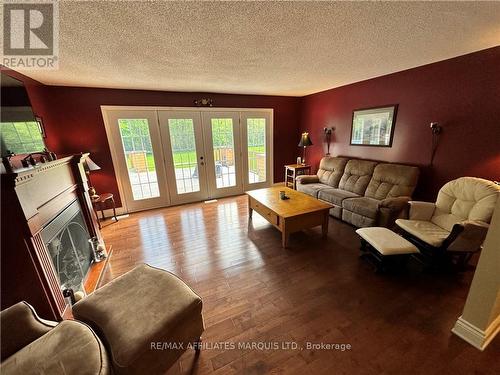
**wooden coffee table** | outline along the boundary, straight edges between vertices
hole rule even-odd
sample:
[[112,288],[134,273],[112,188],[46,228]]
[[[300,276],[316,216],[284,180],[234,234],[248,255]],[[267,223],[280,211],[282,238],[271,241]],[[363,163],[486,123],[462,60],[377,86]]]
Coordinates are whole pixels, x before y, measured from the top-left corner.
[[[289,234],[295,232],[305,229],[321,225],[323,237],[327,236],[328,229],[329,209],[333,206],[305,194],[282,186],[276,186],[245,192],[248,196],[249,208],[249,217],[252,218],[252,211],[256,211],[275,227],[282,232],[282,246],[286,248],[288,245]],[[283,200],[280,199],[279,191],[285,191],[287,196],[291,199]]]

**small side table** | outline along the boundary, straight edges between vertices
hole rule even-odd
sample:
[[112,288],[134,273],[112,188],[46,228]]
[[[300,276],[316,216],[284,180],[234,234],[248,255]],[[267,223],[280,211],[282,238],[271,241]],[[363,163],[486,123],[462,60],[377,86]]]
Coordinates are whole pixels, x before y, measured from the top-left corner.
[[285,165],[285,186],[296,190],[296,178],[301,175],[304,175],[311,174],[311,166],[309,165],[297,164],[291,164],[289,165]]
[[104,194],[100,194],[97,198],[91,198],[93,206],[96,211],[97,218],[98,220],[99,228],[101,228],[100,221],[97,213],[97,209],[101,211],[102,220],[105,220],[104,210],[107,206],[109,201],[110,202],[112,203],[113,212],[113,216],[116,221],[118,221],[118,219],[116,215],[116,207],[113,194],[111,193],[102,193]]

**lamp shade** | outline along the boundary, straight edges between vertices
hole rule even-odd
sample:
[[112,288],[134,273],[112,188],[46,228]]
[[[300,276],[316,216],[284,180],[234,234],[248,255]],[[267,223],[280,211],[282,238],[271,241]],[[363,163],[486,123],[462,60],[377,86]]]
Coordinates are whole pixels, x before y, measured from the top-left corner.
[[298,145],[300,147],[305,147],[313,145],[313,144],[309,136],[309,133],[307,132],[303,132],[300,141]]
[[94,171],[99,170],[102,168],[96,164],[96,163],[92,161],[90,157],[87,157],[85,161],[86,161],[86,163],[88,171]]

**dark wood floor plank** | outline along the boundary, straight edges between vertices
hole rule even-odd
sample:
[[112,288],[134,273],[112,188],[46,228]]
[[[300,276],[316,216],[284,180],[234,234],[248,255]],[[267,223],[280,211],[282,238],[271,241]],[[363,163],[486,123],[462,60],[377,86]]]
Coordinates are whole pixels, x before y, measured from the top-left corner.
[[[327,240],[323,239],[318,228],[292,234],[289,249],[282,249],[280,233],[256,213],[249,224],[246,197],[232,197],[209,204],[200,203],[136,213],[115,223],[110,221],[104,223],[103,234],[107,245],[113,245],[113,254],[101,282],[101,286],[143,262],[162,268],[179,276],[203,298],[206,329],[203,338],[204,344],[264,342],[296,342],[300,346],[297,350],[204,349],[196,362],[193,351],[187,351],[167,374],[413,374],[495,374],[500,373],[500,344],[497,338],[485,352],[480,352],[449,332],[463,308],[473,273],[469,271],[456,275],[440,275],[423,273],[415,264],[408,271],[397,275],[380,275],[373,273],[369,265],[359,259],[359,242],[353,227],[331,218]],[[308,341],[315,342],[351,344],[351,351],[306,349]]]

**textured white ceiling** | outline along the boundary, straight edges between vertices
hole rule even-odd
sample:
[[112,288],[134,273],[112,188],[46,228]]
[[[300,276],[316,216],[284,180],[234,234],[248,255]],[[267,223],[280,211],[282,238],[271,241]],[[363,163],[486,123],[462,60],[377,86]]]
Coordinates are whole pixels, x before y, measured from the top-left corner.
[[60,46],[59,71],[26,72],[30,76],[49,85],[59,85],[179,91],[284,95],[300,96],[480,50],[500,44],[500,2],[238,2],[68,2],[60,2]]

